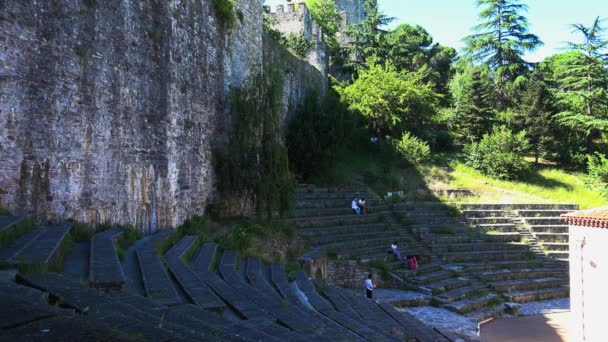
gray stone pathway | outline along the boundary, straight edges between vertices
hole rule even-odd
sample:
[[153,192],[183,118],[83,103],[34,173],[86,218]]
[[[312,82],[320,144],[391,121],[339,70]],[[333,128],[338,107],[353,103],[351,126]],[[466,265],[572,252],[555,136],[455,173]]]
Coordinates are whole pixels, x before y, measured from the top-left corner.
[[432,296],[420,293],[420,292],[407,291],[392,289],[375,289],[374,292],[374,299],[378,300],[378,301],[391,303],[394,305],[402,302],[407,303],[411,305],[411,303],[420,303],[421,306],[428,304]]
[[476,336],[477,330],[477,325],[475,320],[455,313],[446,309],[428,306],[424,307],[402,308],[396,308],[400,311],[409,313],[424,323],[430,326],[442,328],[460,333],[469,336]]
[[519,311],[520,315],[532,315],[552,313],[561,312],[570,310],[570,302],[569,298],[559,298],[561,299],[556,299],[523,304]]

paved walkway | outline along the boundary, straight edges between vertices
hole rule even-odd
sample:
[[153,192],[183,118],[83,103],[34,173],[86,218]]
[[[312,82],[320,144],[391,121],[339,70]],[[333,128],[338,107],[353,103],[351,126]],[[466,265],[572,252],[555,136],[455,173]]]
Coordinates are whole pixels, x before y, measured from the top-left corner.
[[439,308],[428,306],[424,307],[402,308],[397,308],[397,310],[410,313],[427,325],[435,327],[444,328],[448,330],[455,331],[470,336],[476,336],[476,331],[477,327],[474,319],[466,317],[443,308]]
[[561,298],[552,300],[542,301],[523,304],[519,311],[520,315],[533,315],[555,313],[562,312],[570,310],[570,303],[569,298]]
[[506,318],[501,318],[481,328],[480,338],[482,342],[562,342],[568,341],[568,333],[570,313],[568,312]]

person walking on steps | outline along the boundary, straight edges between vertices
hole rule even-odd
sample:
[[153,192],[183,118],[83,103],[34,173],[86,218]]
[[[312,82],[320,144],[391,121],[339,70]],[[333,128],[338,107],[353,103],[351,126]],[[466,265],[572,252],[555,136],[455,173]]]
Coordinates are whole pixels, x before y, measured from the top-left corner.
[[371,272],[368,276],[368,280],[367,278],[365,282],[366,292],[367,298],[373,299],[373,291],[376,286],[372,281],[372,276]]

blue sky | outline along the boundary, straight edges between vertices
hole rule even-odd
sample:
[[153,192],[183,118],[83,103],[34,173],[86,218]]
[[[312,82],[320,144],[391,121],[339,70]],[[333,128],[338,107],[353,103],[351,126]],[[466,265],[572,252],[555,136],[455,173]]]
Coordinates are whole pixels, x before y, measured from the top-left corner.
[[[461,39],[472,32],[471,28],[478,23],[478,10],[475,6],[475,0],[378,0],[381,9],[386,15],[398,18],[391,26],[392,28],[400,23],[417,24],[425,28],[433,37],[436,42],[459,49],[463,46]],[[555,53],[559,53],[565,41],[577,41],[578,37],[572,33],[569,24],[578,23],[590,25],[597,16],[601,18],[608,18],[608,0],[530,0],[525,2],[529,7],[527,15],[530,25],[530,31],[538,36],[546,45],[527,55],[528,62],[537,62]],[[608,27],[608,19],[603,26]]]

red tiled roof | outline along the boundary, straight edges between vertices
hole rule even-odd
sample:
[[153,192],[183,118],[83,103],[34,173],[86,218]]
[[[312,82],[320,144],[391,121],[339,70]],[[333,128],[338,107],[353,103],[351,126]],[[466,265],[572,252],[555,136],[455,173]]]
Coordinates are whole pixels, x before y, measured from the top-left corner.
[[600,207],[600,208],[578,211],[560,215],[565,220],[571,225],[588,227],[603,228],[608,228],[608,207]]

